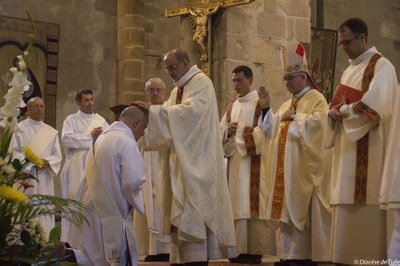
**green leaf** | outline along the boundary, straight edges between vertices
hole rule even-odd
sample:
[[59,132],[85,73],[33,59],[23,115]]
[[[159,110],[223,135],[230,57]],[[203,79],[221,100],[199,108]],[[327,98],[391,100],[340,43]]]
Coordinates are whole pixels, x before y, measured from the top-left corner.
[[55,243],[59,242],[59,238],[61,234],[61,227],[62,226],[58,225],[56,226],[50,231],[49,238],[49,242]]
[[1,136],[0,151],[0,156],[4,158],[5,158],[9,149],[10,144],[13,132],[10,128],[6,128],[3,133],[2,138]]

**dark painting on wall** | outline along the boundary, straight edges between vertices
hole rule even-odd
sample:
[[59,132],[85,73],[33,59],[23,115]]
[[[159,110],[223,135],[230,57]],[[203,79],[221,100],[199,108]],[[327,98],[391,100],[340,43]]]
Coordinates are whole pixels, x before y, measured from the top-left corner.
[[333,30],[314,28],[312,28],[311,43],[305,45],[307,52],[307,56],[309,72],[312,77],[316,83],[319,89],[324,95],[328,102],[332,99],[333,93],[334,80],[335,66],[337,46],[337,31]]

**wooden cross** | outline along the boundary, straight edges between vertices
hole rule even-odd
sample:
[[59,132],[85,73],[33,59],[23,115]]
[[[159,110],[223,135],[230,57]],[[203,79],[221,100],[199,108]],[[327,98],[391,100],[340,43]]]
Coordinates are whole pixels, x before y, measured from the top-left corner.
[[210,75],[211,35],[211,16],[215,13],[221,8],[225,8],[233,6],[245,4],[253,2],[255,0],[202,0],[201,3],[195,3],[182,7],[166,9],[164,15],[167,18],[176,16],[189,15],[193,26],[193,41],[197,43],[201,55],[202,69],[205,74]]

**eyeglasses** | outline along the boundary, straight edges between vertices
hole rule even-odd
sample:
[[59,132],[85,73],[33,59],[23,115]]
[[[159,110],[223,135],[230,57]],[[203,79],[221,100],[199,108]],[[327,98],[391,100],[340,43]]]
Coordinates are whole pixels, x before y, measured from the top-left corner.
[[301,76],[303,74],[300,74],[296,75],[291,75],[285,76],[282,78],[282,82],[290,82],[296,78],[297,77]]
[[359,37],[360,34],[357,34],[352,37],[352,38],[344,40],[338,42],[338,46],[345,46],[349,45],[352,41],[358,37]]
[[247,79],[248,78],[233,78],[232,81],[232,83],[239,83]]
[[146,92],[151,93],[161,93],[162,89],[160,88],[155,88],[149,87],[151,88],[146,88]]
[[179,65],[180,64],[183,62],[177,62],[176,64],[168,66],[165,66],[165,71],[174,71]]

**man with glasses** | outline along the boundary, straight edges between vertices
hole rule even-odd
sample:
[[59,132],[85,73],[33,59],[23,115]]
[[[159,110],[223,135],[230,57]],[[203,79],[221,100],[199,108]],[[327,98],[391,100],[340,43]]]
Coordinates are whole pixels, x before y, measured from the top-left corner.
[[[158,148],[148,141],[148,133],[146,128],[139,144],[140,149],[141,148],[146,168],[146,181],[143,187],[143,193],[145,205],[145,216],[135,212],[134,219],[135,226],[137,233],[137,242],[141,243],[138,247],[140,256],[145,256],[145,262],[165,261],[169,261],[169,245],[160,240],[159,234],[162,219],[161,215],[162,193],[162,187],[164,183],[163,177],[168,170],[164,169],[163,163],[168,154],[168,148]],[[164,82],[159,78],[152,78],[145,83],[145,92],[148,100],[151,105],[160,105],[164,104],[166,95],[166,87]]]
[[[379,202],[383,203],[386,207],[390,207],[393,199],[398,203],[400,199],[398,195],[399,187],[395,187],[395,194],[390,194],[391,184],[389,180],[393,177],[399,178],[395,173],[396,165],[399,161],[398,152],[390,153],[392,148],[398,141],[398,132],[394,133],[392,129],[399,122],[398,105],[400,104],[398,86],[395,69],[391,63],[379,53],[375,47],[368,48],[368,28],[366,23],[358,18],[351,18],[342,23],[339,28],[339,46],[347,54],[350,64],[343,74],[330,106],[329,117],[330,132],[332,136],[329,144],[334,148],[332,175],[331,203],[333,208],[332,233],[332,259],[334,263],[355,264],[359,259],[372,260],[380,260],[386,258],[386,216],[385,211],[379,208]],[[380,196],[380,186],[382,191]]]
[[163,193],[163,211],[162,236],[166,235],[172,240],[170,262],[175,263],[193,265],[207,265],[209,259],[217,259],[235,255],[234,250],[235,242],[231,203],[228,188],[220,134],[217,104],[214,87],[211,80],[195,65],[191,66],[188,55],[183,49],[175,49],[168,52],[164,57],[165,69],[176,85],[165,105],[150,105],[144,102],[132,102],[149,110],[149,122],[148,126],[149,142],[158,147],[170,148],[170,153],[165,163],[169,169]]
[[260,119],[259,123],[266,136],[266,144],[262,152],[267,158],[262,160],[267,178],[267,219],[277,226],[276,241],[277,257],[282,260],[275,265],[312,265],[312,261],[330,261],[329,247],[330,225],[331,220],[329,202],[329,176],[330,164],[328,151],[323,147],[326,134],[328,106],[324,97],[319,91],[308,73],[305,51],[304,47],[299,43],[294,46],[282,44],[281,53],[283,72],[283,81],[292,98],[282,104],[275,114],[270,108],[270,96],[264,87],[259,88],[259,99],[263,112],[263,120]]
[[262,179],[260,174],[261,166],[261,156],[260,152],[261,148],[262,133],[257,126],[257,122],[262,110],[258,100],[258,95],[256,90],[252,90],[251,86],[253,81],[253,71],[247,66],[241,65],[232,70],[232,81],[233,87],[237,94],[237,99],[233,103],[229,104],[220,124],[223,140],[224,156],[228,159],[227,168],[227,174],[235,224],[236,242],[236,250],[239,255],[228,260],[237,263],[261,263],[262,255],[275,255],[275,243],[274,230],[267,225],[265,208],[266,192],[267,187],[265,181],[265,175]]

